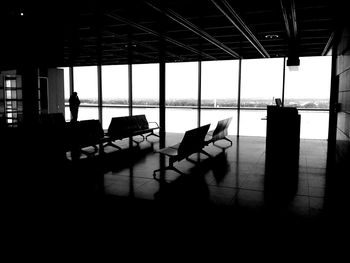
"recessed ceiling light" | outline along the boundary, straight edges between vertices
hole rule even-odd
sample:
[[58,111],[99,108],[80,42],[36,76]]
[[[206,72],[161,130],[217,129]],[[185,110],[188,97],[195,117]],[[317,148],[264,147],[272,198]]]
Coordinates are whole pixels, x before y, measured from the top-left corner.
[[24,13],[22,12],[21,11],[20,16],[24,16]]
[[270,39],[274,39],[279,38],[279,35],[275,34],[269,34],[265,35],[265,38]]

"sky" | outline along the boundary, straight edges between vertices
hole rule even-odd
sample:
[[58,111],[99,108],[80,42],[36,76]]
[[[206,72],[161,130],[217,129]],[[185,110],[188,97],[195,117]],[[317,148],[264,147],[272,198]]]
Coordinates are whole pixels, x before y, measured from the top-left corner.
[[[329,98],[330,90],[331,56],[322,57],[306,57],[300,58],[300,66],[298,71],[290,71],[286,66],[285,83],[285,98],[299,99],[304,98],[325,99]],[[283,58],[274,58],[272,59],[258,59],[242,60],[241,99],[271,99],[282,96],[283,74]],[[238,59],[228,61],[220,61],[202,62],[202,99],[212,99],[237,98],[238,86]],[[198,87],[198,62],[182,62],[180,63],[166,63],[166,99],[196,99]],[[133,65],[133,93],[134,99],[158,99],[159,77],[159,64],[144,64],[142,65]],[[116,66],[102,66],[103,99],[112,98],[128,99],[128,65],[118,65]],[[97,98],[97,72],[96,67],[74,67],[74,87],[81,99],[88,98]],[[69,86],[68,69],[65,68],[65,98],[69,97]]]

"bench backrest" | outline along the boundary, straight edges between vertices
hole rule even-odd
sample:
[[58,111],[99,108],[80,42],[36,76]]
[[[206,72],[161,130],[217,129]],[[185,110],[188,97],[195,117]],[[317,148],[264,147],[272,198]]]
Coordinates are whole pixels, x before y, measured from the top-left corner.
[[181,159],[185,158],[192,154],[200,151],[204,146],[204,140],[210,126],[210,124],[209,124],[190,130],[186,131],[178,149],[178,158]]
[[145,115],[133,115],[135,116],[131,116],[135,119],[136,124],[137,123],[139,131],[140,130],[144,130],[149,129],[149,124],[147,120]]
[[75,123],[71,123],[71,127],[70,127],[72,138],[71,136],[72,142],[72,143],[82,148],[83,147],[91,146],[99,144],[104,136],[104,133],[101,124],[99,120],[83,120]]
[[46,128],[55,129],[60,128],[60,129],[65,127],[66,123],[64,116],[62,113],[50,113],[48,114],[40,114],[39,117],[39,122],[42,127]]
[[145,115],[135,115],[133,116],[113,117],[108,128],[108,134],[113,137],[119,137],[123,138],[132,135],[132,133],[136,131],[148,129],[149,125]]
[[219,121],[214,131],[212,136],[212,140],[215,141],[223,138],[228,135],[228,128],[231,122],[232,118],[233,117],[231,117]]

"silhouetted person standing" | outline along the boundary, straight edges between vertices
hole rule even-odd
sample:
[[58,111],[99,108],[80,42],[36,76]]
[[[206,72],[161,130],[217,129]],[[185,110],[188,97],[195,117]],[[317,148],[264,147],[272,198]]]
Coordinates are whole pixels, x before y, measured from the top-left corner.
[[77,94],[77,92],[73,92],[69,99],[69,105],[72,117],[71,122],[76,122],[78,118],[78,113],[80,102],[79,98]]

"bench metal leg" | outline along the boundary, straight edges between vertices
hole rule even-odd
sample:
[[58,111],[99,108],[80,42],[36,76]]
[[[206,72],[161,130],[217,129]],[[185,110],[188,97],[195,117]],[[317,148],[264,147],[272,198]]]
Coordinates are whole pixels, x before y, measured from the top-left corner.
[[117,149],[122,150],[122,148],[112,142],[107,142],[109,143],[104,144],[103,147],[110,146],[117,148]]
[[91,152],[86,151],[81,149],[80,152],[80,153],[85,155],[87,157],[93,157],[95,153],[96,152],[89,153]]
[[140,142],[133,139],[132,138],[132,142],[136,143],[137,146],[139,146]]
[[[233,142],[229,139],[225,137],[221,139],[228,141],[229,141],[231,146],[233,145]],[[221,146],[217,146],[215,143],[215,142],[214,140],[213,145],[214,145],[218,147],[219,147]]]
[[212,158],[212,156],[204,150],[202,149],[200,152],[205,155],[209,157],[210,158]]
[[198,162],[193,160],[188,157],[186,157],[186,160],[194,164],[198,164]]
[[223,138],[228,141],[229,141],[232,146],[233,144],[233,142],[229,139],[226,137]]
[[185,174],[173,166],[173,164],[170,164],[170,165],[164,168],[161,168],[154,170],[153,175],[154,179],[158,180],[158,178],[156,178],[156,172],[158,172],[164,170],[164,171],[167,170],[172,170],[180,174],[180,175],[184,175]]
[[148,137],[153,135],[154,136],[159,137],[157,138],[161,137],[157,134],[156,134],[152,131],[151,133],[146,136],[146,141]]

